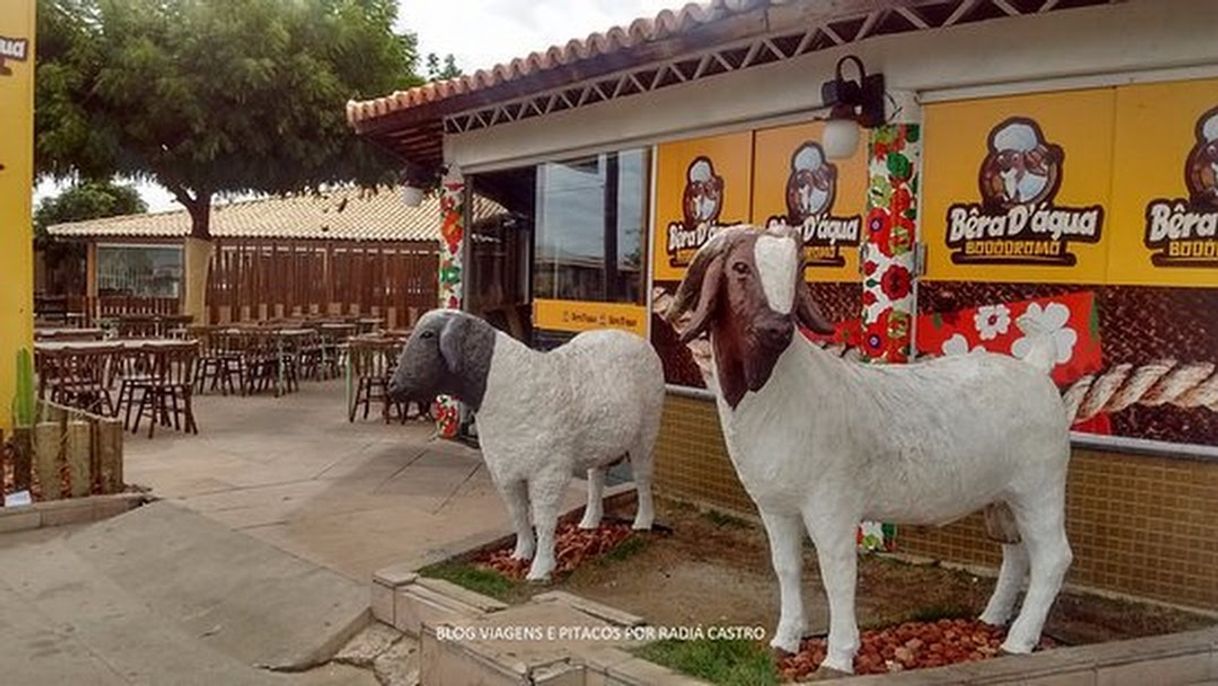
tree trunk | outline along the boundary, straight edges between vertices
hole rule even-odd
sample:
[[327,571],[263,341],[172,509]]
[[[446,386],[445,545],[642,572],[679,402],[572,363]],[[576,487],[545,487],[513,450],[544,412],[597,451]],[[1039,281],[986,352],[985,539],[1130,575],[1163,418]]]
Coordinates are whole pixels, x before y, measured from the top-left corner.
[[210,231],[211,195],[199,192],[194,202],[187,205],[192,221],[191,235],[184,240],[184,291],[182,301],[182,312],[192,316],[195,324],[208,324],[208,314],[206,298],[208,278],[213,247]]

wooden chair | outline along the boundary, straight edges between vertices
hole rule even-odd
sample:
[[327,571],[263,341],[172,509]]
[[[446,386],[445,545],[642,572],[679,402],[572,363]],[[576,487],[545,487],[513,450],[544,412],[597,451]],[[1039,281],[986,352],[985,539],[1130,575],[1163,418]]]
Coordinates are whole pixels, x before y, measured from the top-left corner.
[[145,416],[149,417],[149,438],[153,437],[156,425],[169,426],[171,422],[175,429],[198,435],[198,428],[193,412],[193,391],[195,376],[195,365],[198,355],[198,345],[194,341],[178,344],[167,344],[147,347],[154,361],[154,372],[145,384],[132,429],[132,433],[138,433],[140,420]]
[[348,413],[348,421],[353,423],[359,407],[363,405],[363,419],[367,419],[372,401],[379,400],[383,405],[382,413],[388,422],[388,395],[387,391],[390,365],[394,355],[394,347],[382,340],[356,337],[351,339],[348,344],[348,352],[353,378],[357,384]]
[[39,367],[43,397],[48,397],[53,402],[97,414],[113,415],[115,411],[115,405],[110,392],[109,374],[114,358],[121,353],[121,346],[107,346],[98,348],[79,349],[68,347],[49,353],[40,353],[42,361]]

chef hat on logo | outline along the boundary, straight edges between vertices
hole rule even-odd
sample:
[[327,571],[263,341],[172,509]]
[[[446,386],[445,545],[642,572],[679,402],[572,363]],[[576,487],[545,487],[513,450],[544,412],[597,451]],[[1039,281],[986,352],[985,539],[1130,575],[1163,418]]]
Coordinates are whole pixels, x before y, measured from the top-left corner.
[[698,159],[690,168],[688,174],[689,181],[694,182],[710,182],[713,176],[713,172],[709,161],[705,159]]
[[1026,123],[1020,122],[1011,122],[995,133],[993,143],[995,150],[999,152],[1011,150],[1019,152],[1029,152],[1035,149],[1040,143],[1039,137],[1033,127]]
[[809,171],[814,171],[819,168],[824,164],[824,157],[822,152],[818,146],[809,144],[800,148],[793,159],[793,166],[795,170],[800,171],[804,170]]
[[1207,143],[1212,143],[1218,140],[1218,112],[1214,112],[1203,122],[1201,129],[1203,137]]

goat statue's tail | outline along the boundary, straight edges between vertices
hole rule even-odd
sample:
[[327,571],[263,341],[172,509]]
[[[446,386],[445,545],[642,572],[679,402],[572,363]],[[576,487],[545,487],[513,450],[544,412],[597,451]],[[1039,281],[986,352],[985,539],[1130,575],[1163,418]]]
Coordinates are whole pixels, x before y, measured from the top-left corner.
[[1015,320],[1020,329],[1027,337],[1030,347],[1022,359],[1044,373],[1049,375],[1056,363],[1056,345],[1054,339],[1053,329],[1045,324],[1040,318],[1032,317],[1025,313]]

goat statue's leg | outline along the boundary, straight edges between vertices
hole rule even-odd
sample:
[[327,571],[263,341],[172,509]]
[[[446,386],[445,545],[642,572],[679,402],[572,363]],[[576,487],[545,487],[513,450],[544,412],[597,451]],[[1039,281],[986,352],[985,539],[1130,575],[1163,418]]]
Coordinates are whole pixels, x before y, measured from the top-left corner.
[[637,502],[636,515],[632,525],[633,530],[651,530],[655,517],[652,493],[652,480],[654,461],[653,448],[656,434],[652,430],[650,440],[642,441],[629,451],[632,476],[636,484]]
[[607,467],[593,467],[587,471],[588,491],[588,499],[584,514],[578,526],[581,529],[590,530],[599,528],[603,514],[603,494]]
[[1003,544],[1003,557],[998,579],[993,593],[985,609],[979,618],[982,622],[994,626],[1004,626],[1010,619],[1017,598],[1028,571],[1028,559],[1026,551],[1022,543]]
[[797,653],[806,628],[801,589],[802,555],[802,545],[805,529],[798,515],[779,514],[762,510],[761,515],[769,541],[773,568],[779,581],[781,606],[779,623],[770,645],[774,648],[789,653]]
[[501,485],[499,489],[508,509],[517,538],[515,548],[511,558],[517,560],[528,560],[534,558],[535,544],[532,528],[529,517],[529,502],[526,481],[520,480]]
[[829,508],[805,513],[805,521],[816,547],[821,576],[828,600],[830,613],[830,624],[827,655],[821,666],[821,670],[830,670],[848,674],[853,673],[853,660],[860,644],[855,614],[855,597],[857,577],[856,533],[859,519],[844,516],[845,508]]
[[1002,648],[1006,652],[1019,654],[1031,652],[1039,641],[1042,628],[1072,559],[1072,553],[1066,536],[1064,522],[1064,482],[1050,488],[1035,490],[1011,503],[1030,563],[1029,587],[1019,614],[1011,626]]
[[562,498],[571,479],[570,468],[548,469],[536,475],[528,483],[529,500],[532,506],[533,519],[537,532],[537,551],[525,580],[531,581],[547,581],[556,566],[555,549],[555,535],[558,513]]

